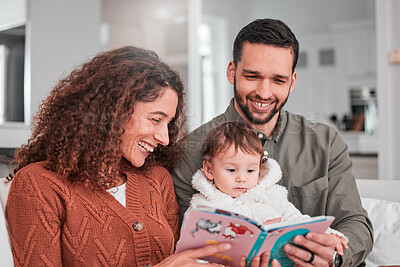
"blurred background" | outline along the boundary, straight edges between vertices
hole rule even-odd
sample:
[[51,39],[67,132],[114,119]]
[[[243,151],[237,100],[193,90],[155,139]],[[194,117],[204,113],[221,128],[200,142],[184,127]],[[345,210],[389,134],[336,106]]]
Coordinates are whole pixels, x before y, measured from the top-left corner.
[[396,101],[399,97],[400,67],[398,59],[388,57],[391,53],[396,54],[400,46],[400,0],[304,0],[103,0],[0,0],[0,177],[7,176],[14,149],[26,143],[30,133],[29,124],[39,105],[59,79],[66,75],[75,67],[101,51],[126,45],[133,45],[153,50],[164,60],[180,72],[186,87],[188,126],[189,131],[224,111],[233,95],[233,90],[226,78],[226,67],[231,58],[233,40],[240,29],[254,19],[267,17],[281,19],[294,31],[300,43],[300,55],[297,69],[298,78],[295,90],[291,94],[285,108],[293,112],[302,114],[312,121],[322,122],[337,128],[347,144],[354,164],[355,178],[400,180],[400,143],[396,137],[400,135],[400,126],[397,118],[400,108]]

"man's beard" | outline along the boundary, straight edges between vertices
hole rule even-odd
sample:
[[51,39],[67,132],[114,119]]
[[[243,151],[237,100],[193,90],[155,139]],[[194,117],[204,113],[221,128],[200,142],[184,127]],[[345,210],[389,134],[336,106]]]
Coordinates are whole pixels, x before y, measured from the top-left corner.
[[286,103],[288,99],[289,95],[289,92],[285,100],[278,108],[276,101],[272,104],[274,105],[268,116],[264,118],[256,118],[250,110],[248,105],[246,103],[246,98],[242,99],[238,92],[236,85],[236,80],[235,78],[234,85],[234,97],[236,101],[236,102],[248,120],[253,124],[258,125],[262,125],[268,123],[283,107]]

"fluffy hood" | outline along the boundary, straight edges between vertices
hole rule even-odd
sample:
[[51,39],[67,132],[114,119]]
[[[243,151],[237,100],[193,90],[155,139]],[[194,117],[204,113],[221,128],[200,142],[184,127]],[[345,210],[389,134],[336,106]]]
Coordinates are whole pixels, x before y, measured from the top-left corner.
[[[278,163],[272,158],[268,158],[266,163],[269,168],[269,172],[267,174],[260,178],[258,185],[249,190],[235,199],[245,198],[246,199],[252,199],[256,200],[260,197],[265,194],[265,190],[275,185],[282,177],[282,172],[280,167]],[[234,199],[233,198],[217,189],[212,181],[206,178],[202,169],[200,169],[193,175],[192,182],[193,188],[197,190],[208,199],[211,201],[218,200],[222,200],[228,198]]]

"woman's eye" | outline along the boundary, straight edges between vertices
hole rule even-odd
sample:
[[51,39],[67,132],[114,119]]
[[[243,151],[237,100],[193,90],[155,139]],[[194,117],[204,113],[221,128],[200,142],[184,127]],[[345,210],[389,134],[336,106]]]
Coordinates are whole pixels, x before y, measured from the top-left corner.
[[156,123],[158,123],[162,120],[161,119],[153,118],[152,121]]

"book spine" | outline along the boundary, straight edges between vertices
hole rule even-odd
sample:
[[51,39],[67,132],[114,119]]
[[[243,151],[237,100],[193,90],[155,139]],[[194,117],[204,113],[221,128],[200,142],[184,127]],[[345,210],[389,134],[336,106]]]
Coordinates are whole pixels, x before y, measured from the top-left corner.
[[264,241],[268,234],[267,232],[261,232],[254,244],[251,250],[250,251],[249,255],[247,257],[246,262],[246,266],[248,267],[251,265],[252,261],[252,259],[256,256],[264,242]]

